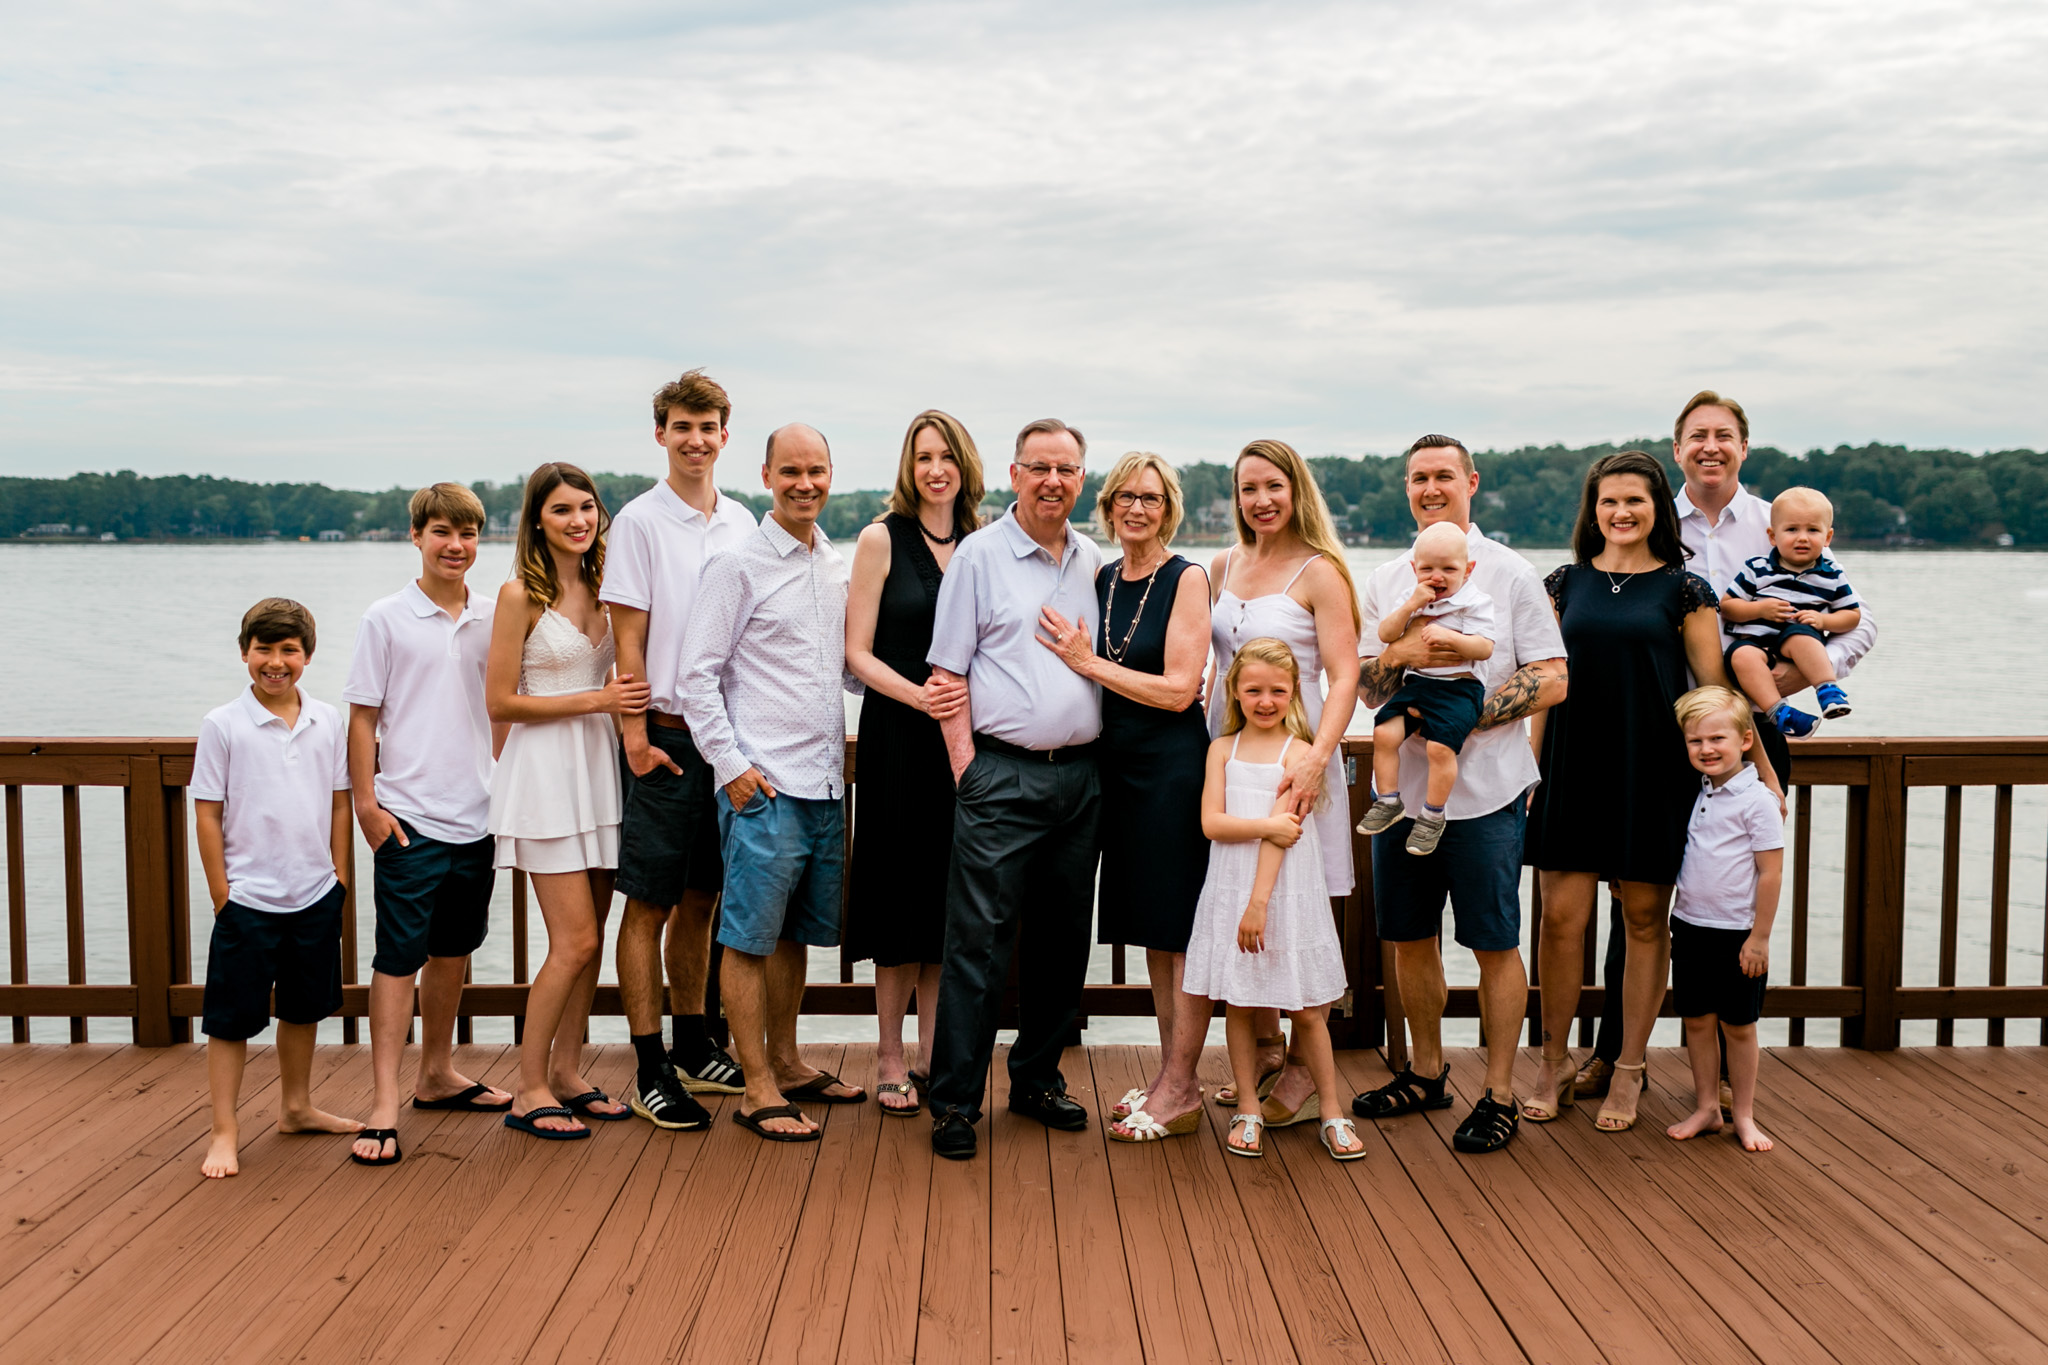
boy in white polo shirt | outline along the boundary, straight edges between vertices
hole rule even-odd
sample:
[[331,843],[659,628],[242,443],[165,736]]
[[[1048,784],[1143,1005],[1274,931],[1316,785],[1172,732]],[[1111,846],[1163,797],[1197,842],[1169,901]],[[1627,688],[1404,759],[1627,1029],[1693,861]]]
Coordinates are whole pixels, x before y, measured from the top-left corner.
[[1696,1094],[1696,1111],[1666,1131],[1676,1140],[1719,1131],[1723,1122],[1719,1091],[1721,1052],[1716,1040],[1717,1027],[1725,1040],[1735,1131],[1747,1151],[1769,1151],[1773,1143],[1754,1122],[1753,1106],[1760,1054],[1757,1031],[1767,979],[1770,939],[1781,887],[1784,830],[1777,800],[1744,757],[1756,742],[1750,705],[1730,689],[1709,686],[1685,693],[1674,706],[1693,766],[1703,774],[1701,793],[1693,808],[1671,916],[1672,978],[1675,1009],[1683,1017]]
[[349,705],[349,749],[356,817],[374,854],[376,927],[369,1007],[374,1083],[370,1126],[351,1148],[357,1164],[386,1165],[398,1162],[399,1070],[418,980],[421,1056],[412,1102],[414,1109],[504,1112],[513,1097],[459,1074],[452,1061],[454,1027],[470,956],[485,940],[494,881],[494,839],[486,832],[493,735],[484,700],[484,678],[495,600],[467,589],[466,574],[474,564],[486,510],[468,487],[444,481],[418,491],[410,501],[411,537],[422,558],[418,579],[368,607],[361,622],[343,698]]
[[315,627],[310,611],[286,598],[266,598],[244,614],[238,641],[253,685],[201,722],[190,788],[201,860],[216,917],[210,942],[203,1008],[212,1110],[212,1135],[201,1169],[209,1179],[238,1174],[237,1105],[249,1039],[270,1024],[273,989],[277,1013],[276,1043],[282,1092],[278,1131],[286,1133],[356,1133],[364,1125],[315,1109],[310,1099],[310,1067],[318,1023],[341,1006],[341,912],[345,891],[338,872],[346,863],[351,835],[346,735],[335,708],[302,694],[297,684],[315,648]]

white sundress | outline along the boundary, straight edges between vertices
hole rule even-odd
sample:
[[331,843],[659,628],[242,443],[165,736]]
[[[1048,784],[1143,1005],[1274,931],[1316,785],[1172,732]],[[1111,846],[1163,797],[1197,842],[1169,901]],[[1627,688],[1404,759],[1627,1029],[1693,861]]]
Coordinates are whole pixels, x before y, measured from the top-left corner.
[[[1195,914],[1184,967],[1183,990],[1243,1008],[1305,1009],[1339,1000],[1346,987],[1343,958],[1324,881],[1317,822],[1313,817],[1303,825],[1301,839],[1285,853],[1268,906],[1262,952],[1246,953],[1237,946],[1237,930],[1252,893],[1262,841],[1212,842],[1207,874]],[[1237,759],[1237,738],[1225,767],[1225,812],[1234,817],[1257,819],[1270,815],[1284,774],[1284,758],[1292,736],[1276,762],[1259,764]]]
[[[1228,584],[1235,549],[1226,552],[1223,582],[1212,610],[1212,645],[1217,661],[1217,684],[1209,700],[1208,728],[1212,739],[1220,735],[1225,706],[1220,683],[1237,651],[1252,638],[1272,637],[1288,645],[1300,669],[1302,698],[1311,730],[1319,728],[1324,704],[1324,676],[1313,613],[1289,595],[1289,591],[1314,558],[1306,561],[1280,592],[1245,600],[1229,590]],[[1330,758],[1325,780],[1329,798],[1310,818],[1320,838],[1325,883],[1331,896],[1348,896],[1354,887],[1351,829],[1342,753]]]
[[[496,838],[494,866],[535,873],[562,873],[617,866],[622,801],[617,741],[610,714],[599,713],[512,726],[491,778],[488,829]],[[564,615],[548,607],[524,642],[519,690],[522,695],[552,696],[595,690],[605,686],[615,659],[608,619],[605,635],[596,645]]]

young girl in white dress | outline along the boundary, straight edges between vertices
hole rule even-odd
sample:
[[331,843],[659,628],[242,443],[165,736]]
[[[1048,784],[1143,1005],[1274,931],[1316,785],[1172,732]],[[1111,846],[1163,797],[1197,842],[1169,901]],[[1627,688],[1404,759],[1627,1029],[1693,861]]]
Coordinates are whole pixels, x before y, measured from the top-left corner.
[[[1255,1010],[1272,1009],[1288,1013],[1294,1024],[1292,1056],[1308,1068],[1317,1092],[1284,1120],[1289,1124],[1339,1114],[1342,1106],[1327,1019],[1328,1008],[1345,990],[1343,960],[1331,912],[1316,821],[1293,815],[1293,801],[1278,797],[1289,749],[1314,739],[1302,699],[1299,666],[1287,644],[1264,636],[1244,643],[1232,660],[1223,681],[1225,720],[1209,751],[1202,806],[1203,831],[1212,841],[1210,860],[1187,952],[1183,986],[1186,994],[1225,1002],[1228,1044],[1238,1099],[1226,1145],[1232,1155],[1262,1157],[1264,1126],[1282,1126],[1265,1115],[1258,1097]],[[1321,1141],[1337,1161],[1355,1160],[1366,1153],[1350,1118],[1321,1118]]]
[[536,468],[526,484],[515,548],[515,577],[499,591],[486,676],[486,703],[494,726],[508,726],[493,775],[488,829],[496,838],[496,865],[528,873],[546,925],[548,953],[530,988],[522,1038],[520,1079],[505,1124],[540,1138],[562,1140],[589,1137],[583,1118],[625,1120],[631,1111],[584,1081],[580,1069],[582,1040],[599,972],[604,922],[611,902],[621,808],[615,716],[645,710],[651,691],[645,681],[613,674],[614,650],[607,612],[598,599],[609,518],[588,475],[574,465],[551,463]]

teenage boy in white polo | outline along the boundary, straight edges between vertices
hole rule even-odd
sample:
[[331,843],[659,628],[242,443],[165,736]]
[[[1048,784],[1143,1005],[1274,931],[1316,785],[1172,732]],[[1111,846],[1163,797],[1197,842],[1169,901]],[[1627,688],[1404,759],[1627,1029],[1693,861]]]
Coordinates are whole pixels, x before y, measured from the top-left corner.
[[[695,369],[655,393],[655,434],[668,456],[667,478],[622,508],[610,526],[601,599],[610,605],[619,671],[647,679],[653,691],[647,712],[621,718],[628,777],[616,888],[627,897],[617,942],[617,974],[638,1065],[631,1101],[633,1111],[666,1129],[703,1129],[710,1115],[686,1090],[743,1093],[741,1068],[709,1036],[704,1016],[712,928],[723,874],[712,772],[691,738],[679,691],[684,637],[705,560],[755,529],[750,511],[714,488],[714,466],[729,437],[730,400],[722,386]],[[664,926],[674,1019],[674,1052],[664,1055],[660,1028]]]
[[[466,586],[486,511],[468,487],[444,481],[419,490],[410,501],[411,537],[421,556],[420,575],[400,591],[370,605],[361,622],[343,696],[349,707],[349,751],[356,817],[374,854],[376,929],[369,1008],[374,1084],[370,1131],[395,1134],[399,1108],[399,1068],[418,983],[421,1057],[412,1100],[414,1109],[503,1112],[513,1097],[458,1073],[452,1059],[454,1028],[470,956],[486,937],[494,877],[494,841],[486,831],[493,745],[482,689],[495,602]],[[363,1136],[350,1153],[359,1164],[390,1165],[402,1155],[398,1139]]]

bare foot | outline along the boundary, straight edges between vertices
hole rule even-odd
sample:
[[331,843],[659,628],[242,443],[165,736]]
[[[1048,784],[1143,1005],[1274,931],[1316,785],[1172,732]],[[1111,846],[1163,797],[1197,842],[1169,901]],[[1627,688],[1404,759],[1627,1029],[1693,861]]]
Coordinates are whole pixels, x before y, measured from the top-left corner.
[[1676,1140],[1685,1140],[1704,1134],[1718,1133],[1722,1129],[1723,1121],[1717,1104],[1712,1106],[1696,1110],[1683,1120],[1667,1127],[1667,1135]]
[[237,1135],[233,1133],[214,1133],[202,1163],[202,1174],[208,1179],[220,1179],[237,1175],[239,1170],[237,1147]]
[[397,1155],[399,1149],[398,1140],[394,1137],[379,1138],[366,1136],[359,1136],[352,1145],[352,1153],[366,1160],[387,1160]]
[[1756,1124],[1753,1118],[1738,1116],[1734,1121],[1735,1132],[1746,1151],[1761,1152],[1773,1150],[1774,1143]]
[[359,1121],[340,1117],[318,1109],[308,1109],[300,1112],[281,1114],[278,1126],[278,1132],[289,1134],[321,1133],[344,1134],[360,1132],[367,1126]]

